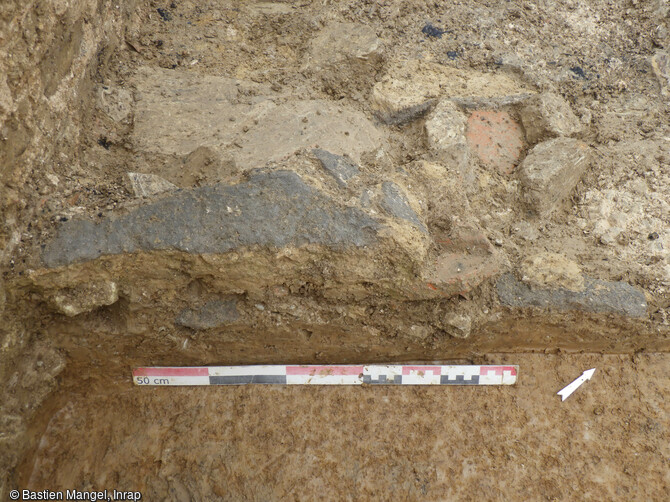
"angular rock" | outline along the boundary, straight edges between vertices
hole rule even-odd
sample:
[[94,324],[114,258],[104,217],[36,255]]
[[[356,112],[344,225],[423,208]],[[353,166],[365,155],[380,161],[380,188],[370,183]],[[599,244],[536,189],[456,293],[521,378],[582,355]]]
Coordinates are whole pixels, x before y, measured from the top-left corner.
[[425,340],[432,335],[434,330],[430,326],[422,325],[411,325],[409,329],[406,334],[411,338],[421,340]]
[[524,145],[523,132],[519,124],[505,111],[478,110],[473,112],[468,119],[467,128],[467,141],[471,150],[475,152],[483,164],[504,174],[510,174],[516,166]]
[[379,224],[357,208],[341,208],[330,199],[304,183],[298,175],[288,170],[268,173],[254,173],[247,182],[231,186],[216,185],[181,191],[169,197],[141,206],[122,216],[105,218],[98,222],[87,220],[70,220],[62,225],[56,237],[46,245],[41,258],[49,268],[95,259],[103,255],[159,250],[178,250],[190,253],[223,253],[239,247],[255,245],[280,247],[313,243],[329,246],[365,246],[376,241]]
[[427,233],[426,227],[419,219],[417,214],[411,207],[406,195],[398,185],[392,182],[384,182],[382,185],[382,192],[381,207],[391,215],[397,218],[403,219],[408,221],[425,233]]
[[178,188],[168,181],[158,176],[152,174],[134,173],[129,172],[128,175],[132,189],[136,197],[148,197],[168,191],[172,191]]
[[584,278],[584,289],[580,291],[574,291],[562,288],[533,288],[516,279],[513,274],[505,274],[498,280],[496,287],[501,302],[505,305],[512,307],[534,307],[555,309],[564,311],[571,310],[578,310],[599,313],[614,313],[631,317],[641,317],[646,315],[647,304],[644,293],[636,288],[624,282],[611,282],[588,278]]
[[520,168],[520,177],[522,192],[522,199],[535,212],[543,217],[550,215],[575,187],[590,163],[590,149],[584,142],[567,138],[557,138],[538,144],[532,149],[524,160]]
[[181,311],[175,320],[176,324],[196,330],[210,329],[232,323],[239,319],[239,313],[237,309],[237,302],[233,300],[214,299],[207,302],[199,308],[187,308]]
[[546,92],[529,98],[520,111],[521,118],[526,134],[526,138],[529,143],[534,144],[542,140],[560,136],[571,136],[580,132],[582,128],[580,121],[573,112],[569,104],[561,97],[555,94]]
[[561,254],[542,252],[529,257],[524,260],[521,266],[523,275],[522,281],[532,287],[543,287],[547,288],[556,287],[573,291],[582,291],[584,288],[584,280],[579,265]]
[[52,304],[58,312],[69,317],[73,317],[83,313],[90,312],[100,307],[114,304],[119,298],[117,284],[112,281],[90,281],[90,282],[79,284],[73,287],[63,289],[58,291],[52,295],[50,299]]
[[441,100],[426,120],[425,129],[430,148],[434,151],[438,161],[455,168],[462,173],[463,177],[467,179],[471,178],[469,164],[469,150],[465,134],[467,122],[465,115],[461,113],[457,106],[448,100]]
[[263,85],[215,76],[194,75],[183,71],[161,70],[144,70],[136,79],[138,96],[132,139],[136,149],[151,153],[185,156],[202,147],[208,147],[220,155],[232,157],[237,165],[247,169],[265,166],[268,162],[280,160],[301,149],[318,147],[338,155],[348,154],[355,162],[360,161],[360,154],[377,149],[382,141],[382,135],[363,113],[327,100],[313,100],[290,102],[277,105],[267,97],[273,92]]
[[312,57],[317,66],[321,67],[328,66],[340,66],[340,71],[343,63],[352,61],[373,64],[382,57],[382,43],[373,29],[365,25],[353,23],[333,23],[322,29],[312,42]]
[[483,73],[472,70],[464,70],[419,60],[397,62],[393,65],[383,79],[374,86],[372,93],[372,106],[380,120],[389,124],[403,124],[419,118],[427,113],[437,102],[437,98],[443,97],[454,100],[476,101],[510,97],[516,95],[526,95],[530,92],[522,83],[505,74]]
[[471,332],[472,322],[470,316],[451,313],[446,315],[443,322],[447,327],[450,335],[457,338],[467,338]]
[[314,149],[312,152],[317,158],[325,170],[342,186],[346,186],[348,181],[358,175],[359,171],[358,167],[350,161],[345,156],[336,155],[321,149]]

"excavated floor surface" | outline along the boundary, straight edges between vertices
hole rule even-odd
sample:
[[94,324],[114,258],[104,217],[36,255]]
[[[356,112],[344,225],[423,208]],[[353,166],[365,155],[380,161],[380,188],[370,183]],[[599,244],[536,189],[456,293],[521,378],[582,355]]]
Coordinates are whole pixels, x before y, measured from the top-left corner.
[[[50,404],[53,415],[44,418],[38,450],[21,466],[20,484],[31,489],[110,489],[142,491],[146,500],[415,500],[665,500],[670,489],[669,404],[667,399],[669,355],[642,355],[510,354],[489,356],[477,362],[520,364],[518,385],[504,388],[464,387],[288,387],[256,386],[194,388],[133,388],[129,382],[106,382],[100,380]],[[594,377],[563,403],[555,393],[590,367],[597,368]]]
[[[11,432],[0,436],[21,445],[0,454],[21,459],[0,482],[0,499],[10,489],[140,490],[144,500],[666,500],[670,491],[669,354],[644,352],[668,350],[670,311],[668,64],[667,2],[488,2],[266,2],[146,0],[130,15],[124,41],[92,71],[89,98],[72,117],[77,134],[66,132],[58,162],[32,165],[15,197],[28,209],[4,281],[18,285],[7,296],[7,347],[26,343],[25,356],[9,362],[7,384],[11,405],[0,417]],[[273,168],[298,168],[321,192],[344,193],[345,180],[317,170],[311,150],[323,148],[352,158],[372,185],[436,161],[440,146],[433,144],[424,119],[435,103],[460,92],[466,97],[454,101],[472,121],[500,105],[506,112],[494,121],[507,146],[470,132],[471,173],[462,173],[469,190],[453,186],[444,207],[457,204],[483,240],[502,257],[482,279],[447,301],[395,303],[387,297],[370,295],[363,301],[326,300],[309,278],[296,273],[274,288],[235,291],[244,327],[200,330],[177,322],[187,300],[197,304],[226,289],[228,278],[214,274],[200,255],[155,257],[141,254],[81,265],[83,272],[45,277],[44,291],[74,290],[84,308],[72,318],[46,292],[27,287],[61,225],[80,219],[94,221],[151,204],[132,186],[133,175],[160,176],[159,186],[189,190],[236,183],[271,159]],[[423,356],[464,357],[458,363],[519,364],[519,384],[507,388],[285,387],[137,388],[130,381],[131,365],[177,364],[398,362]],[[582,132],[569,133],[593,149],[593,162],[549,217],[529,217],[516,171],[536,141],[522,140],[517,98],[530,91],[561,95]],[[622,307],[596,315],[566,293],[557,301],[547,289],[552,308],[529,308],[519,292],[538,298],[519,281],[562,282],[531,273],[539,254],[578,267],[578,281],[607,281],[637,288],[637,314],[626,296]],[[424,101],[387,118],[377,110],[373,88],[393,76]],[[96,301],[74,287],[91,281],[90,270],[129,275],[112,300]],[[469,321],[461,334],[425,323],[450,311]],[[592,366],[596,375],[564,403],[555,393]],[[494,105],[467,97],[483,74],[490,84]],[[506,303],[492,281],[509,270],[518,277]],[[306,116],[332,133],[311,137]],[[428,226],[437,240],[445,222],[434,218]],[[76,249],[51,265],[64,265],[86,250]],[[443,83],[436,66],[451,73],[454,82]],[[393,73],[413,61],[412,71]],[[609,355],[560,351],[603,351]],[[409,218],[396,208],[395,219]]]

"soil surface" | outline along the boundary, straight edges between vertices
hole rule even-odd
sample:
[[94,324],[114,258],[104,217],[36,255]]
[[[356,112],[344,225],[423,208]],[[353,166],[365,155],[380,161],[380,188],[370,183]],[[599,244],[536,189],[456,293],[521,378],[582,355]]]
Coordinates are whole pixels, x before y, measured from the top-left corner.
[[[670,492],[668,374],[670,340],[670,7],[665,0],[506,2],[136,0],[119,7],[112,1],[48,2],[35,9],[16,0],[0,6],[0,68],[0,164],[0,245],[0,378],[0,500],[13,488],[141,490],[146,500],[666,500]],[[130,366],[274,363],[369,363],[435,359],[520,364],[519,384],[509,388],[289,388],[285,387],[137,388],[130,383]],[[596,375],[564,403],[555,393],[592,366]],[[296,216],[297,238],[276,223],[278,212]],[[342,216],[331,226],[308,217],[314,208]],[[243,213],[230,200],[262,206]],[[369,236],[354,233],[372,217]],[[277,178],[288,188],[276,196]],[[219,224],[240,217],[237,227]]]
[[[192,388],[133,388],[129,378],[104,389],[61,397],[47,423],[35,454],[22,465],[20,485],[32,489],[98,489],[141,490],[146,500],[642,500],[665,500],[670,489],[670,406],[667,399],[669,355],[624,356],[519,354],[489,356],[476,362],[520,364],[518,385],[510,387],[292,387],[252,386]],[[556,392],[590,368],[597,368],[593,378],[562,403]]]

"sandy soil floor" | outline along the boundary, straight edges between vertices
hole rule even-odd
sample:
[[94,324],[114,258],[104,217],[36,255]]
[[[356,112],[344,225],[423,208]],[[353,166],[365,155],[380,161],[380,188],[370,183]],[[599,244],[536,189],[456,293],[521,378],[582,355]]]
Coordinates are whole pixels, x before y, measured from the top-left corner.
[[[114,489],[141,490],[146,500],[654,500],[664,500],[670,492],[669,406],[667,399],[669,355],[608,356],[519,354],[491,356],[482,361],[520,364],[520,377],[517,386],[492,388],[450,387],[420,388],[377,387],[297,388],[262,386],[193,388],[135,388],[129,384],[96,396],[73,395],[50,420],[35,456],[24,463],[21,484],[32,489]],[[563,403],[555,393],[591,366],[598,368],[593,378]]]
[[[555,347],[580,347],[590,332],[597,341],[588,350],[634,350],[623,335],[634,333],[634,344],[659,351],[628,325],[560,310],[540,328],[528,312],[498,325],[498,302],[488,287],[452,301],[495,345],[476,346],[477,336],[452,339],[455,335],[440,329],[414,338],[431,357],[547,347],[548,354],[489,354],[471,362],[520,364],[519,384],[510,388],[436,387],[436,388],[360,387],[320,388],[256,387],[134,388],[129,367],[120,380],[119,369],[138,361],[179,360],[178,364],[237,358],[293,361],[309,347],[315,362],[352,362],[367,339],[381,340],[377,358],[400,353],[413,357],[402,337],[445,306],[390,314],[384,299],[351,304],[351,319],[371,320],[373,329],[360,335],[360,325],[325,343],[310,326],[337,333],[350,310],[334,310],[306,277],[288,275],[285,286],[248,296],[249,330],[265,338],[267,326],[279,326],[280,317],[302,319],[308,329],[285,329],[260,351],[235,331],[188,332],[173,322],[186,299],[173,283],[134,281],[110,304],[77,317],[54,314],[45,299],[18,290],[9,301],[0,286],[5,328],[18,346],[31,340],[6,380],[7,412],[0,406],[0,444],[21,444],[26,421],[30,450],[5,484],[0,467],[0,499],[4,488],[141,490],[145,500],[670,500],[670,354],[569,354],[552,352]],[[3,281],[27,272],[59,224],[80,217],[95,218],[143,203],[133,190],[128,173],[156,174],[184,189],[227,182],[251,166],[246,156],[234,161],[240,147],[256,154],[265,147],[268,159],[287,146],[247,131],[241,118],[255,98],[268,98],[275,107],[317,100],[376,120],[372,91],[400,63],[440,64],[452,72],[506,76],[563,98],[584,131],[576,135],[594,149],[594,161],[570,196],[548,220],[527,220],[516,177],[489,166],[480,158],[473,168],[478,177],[466,210],[483,233],[524,277],[526,259],[540,253],[564,254],[586,277],[624,282],[645,290],[649,327],[666,327],[670,319],[670,137],[667,67],[659,74],[658,55],[670,49],[667,1],[421,2],[401,1],[238,2],[225,0],[145,0],[129,15],[123,44],[107,56],[101,51],[80,109],[52,139],[49,121],[37,112],[31,127],[44,130],[43,144],[56,144],[54,155],[34,164],[10,193],[25,211],[23,233],[15,222],[15,256]],[[203,139],[201,121],[166,120],[157,112],[178,110],[183,82],[214,82],[210,90],[225,78],[237,97],[216,119],[223,130],[260,139],[236,144],[232,135],[217,146],[216,156],[191,155],[213,140],[211,135],[180,151],[170,138]],[[436,160],[422,120],[403,125],[374,125],[382,134],[385,154],[361,156],[361,170],[395,175],[419,162]],[[182,270],[192,288],[183,290],[199,302],[209,291],[207,274],[189,270],[191,261],[150,263],[159,270]],[[49,75],[48,66],[25,81],[15,78],[29,65],[32,49],[11,56],[25,62],[13,67],[12,88],[47,90],[35,83]],[[596,376],[563,403],[555,393],[592,366]],[[41,19],[28,16],[17,37],[31,47],[31,33],[40,34]],[[58,78],[69,75],[71,58],[53,58]],[[5,78],[0,70],[0,110],[12,101],[2,87]],[[344,36],[341,24],[355,23],[359,37]],[[410,74],[410,83],[437,77],[430,72]],[[355,55],[373,38],[373,57]],[[154,112],[165,124],[143,120],[142,113]],[[346,131],[343,144],[352,149],[357,136]],[[200,120],[211,102],[205,101],[193,114]],[[174,136],[151,135],[157,123]],[[575,329],[563,330],[562,318],[574,323]]]

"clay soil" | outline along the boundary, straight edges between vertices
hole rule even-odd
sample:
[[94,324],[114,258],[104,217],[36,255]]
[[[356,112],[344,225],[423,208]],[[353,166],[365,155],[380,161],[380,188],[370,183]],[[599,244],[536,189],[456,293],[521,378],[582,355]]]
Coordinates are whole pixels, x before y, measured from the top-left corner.
[[[668,375],[669,355],[611,356],[564,354],[506,355],[487,356],[478,361],[520,364],[519,384],[512,387],[325,387],[299,388],[257,386],[190,388],[135,388],[129,382],[106,385],[98,380],[95,393],[90,388],[55,401],[36,453],[22,464],[20,485],[34,489],[94,489],[101,487],[142,491],[146,500],[594,500],[666,500],[670,489]],[[563,403],[556,392],[586,369],[597,367],[594,377]]]

